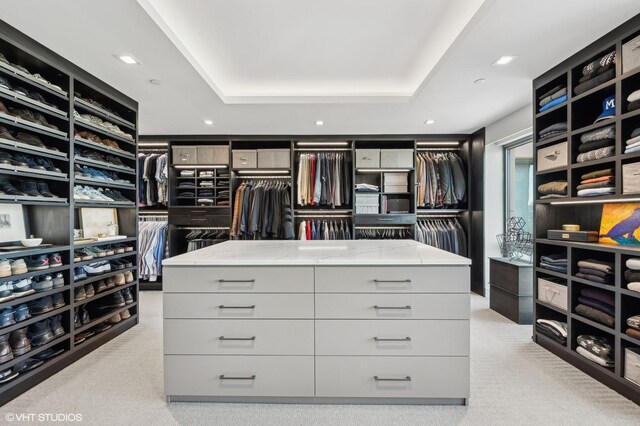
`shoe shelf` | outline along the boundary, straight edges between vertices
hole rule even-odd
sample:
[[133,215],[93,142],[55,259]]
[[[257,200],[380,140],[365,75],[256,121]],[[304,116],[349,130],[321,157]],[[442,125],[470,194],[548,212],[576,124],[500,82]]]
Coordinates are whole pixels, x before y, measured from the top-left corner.
[[116,140],[119,142],[123,142],[135,146],[135,139],[129,139],[118,134],[112,132],[107,129],[89,122],[79,117],[75,117],[75,123],[76,127],[81,127],[103,135]]
[[77,244],[74,243],[74,249],[93,246],[104,245],[123,243],[136,241],[138,239],[135,237],[128,237],[126,238],[119,239],[97,242],[99,241],[94,241],[85,243]]
[[119,189],[130,190],[135,190],[136,188],[134,184],[129,184],[113,182],[110,182],[83,177],[74,176],[74,182],[78,184],[89,185],[99,187],[107,187]]
[[119,273],[123,273],[129,271],[133,272],[133,271],[137,270],[137,265],[130,268],[126,268],[121,270],[113,271],[108,272],[100,275],[91,276],[86,279],[78,281],[74,281],[74,288],[75,288],[81,285],[93,283],[113,276]]
[[4,164],[0,164],[0,172],[10,172],[19,176],[31,177],[47,179],[49,180],[66,181],[68,182],[68,175],[65,173],[60,173],[43,170],[35,169],[29,167],[21,166],[16,166]]
[[[66,303],[66,305],[48,312],[40,314],[32,314],[30,318],[7,327],[0,328],[0,333],[5,334],[9,333],[16,330],[24,328],[32,324],[42,320],[65,312],[70,310],[70,305]],[[2,366],[0,363],[0,371],[2,371]],[[66,291],[70,287],[66,286]]]
[[[90,322],[78,328],[74,328],[74,335],[87,330],[107,320],[111,317],[115,315],[137,306],[137,301],[134,300],[134,302],[130,304],[123,307],[119,307],[109,311],[106,313],[94,319],[91,319]],[[132,319],[130,318],[124,321]],[[109,330],[105,330],[106,333]],[[81,303],[84,304],[84,302]]]
[[135,124],[132,123],[107,111],[84,100],[79,98],[74,98],[74,106],[78,108],[86,110],[88,112],[114,124],[124,126],[133,131],[135,131]]
[[59,109],[30,98],[17,92],[8,89],[4,87],[0,86],[0,98],[5,99],[10,101],[46,114],[49,114],[56,118],[68,121],[68,113],[65,112]]
[[31,256],[52,253],[60,252],[61,253],[67,251],[71,248],[69,245],[52,245],[44,247],[37,247],[30,249],[26,249],[11,251],[4,251],[0,250],[0,259],[8,259]]
[[[26,273],[22,274],[12,275],[8,277],[0,277],[0,283],[10,281],[18,280],[26,278],[31,278],[43,275],[55,274],[69,269],[71,265],[64,265],[57,267],[51,267],[47,269],[35,271],[30,271]],[[0,253],[0,259],[2,256]]]
[[87,139],[75,135],[74,140],[75,145],[83,146],[88,148],[93,149],[107,153],[120,156],[128,159],[135,160],[135,154],[127,151],[115,149],[102,144],[97,143]]
[[113,164],[96,160],[93,160],[88,158],[75,156],[75,162],[78,163],[110,170],[118,172],[127,173],[132,175],[136,175],[135,169],[131,168],[123,167]]
[[10,125],[24,129],[30,131],[34,131],[41,134],[67,141],[68,140],[68,134],[60,130],[53,129],[43,125],[22,119],[22,118],[13,116],[5,113],[0,113],[0,123]]
[[43,82],[34,77],[19,70],[9,64],[0,61],[0,72],[22,82],[27,83],[41,90],[65,100],[69,100],[67,92],[61,89],[59,89]]
[[[132,252],[128,252],[101,257],[96,257],[92,260],[89,260],[77,262],[74,263],[74,267],[78,267],[87,265],[91,263],[114,260],[130,256],[137,256],[137,251]],[[92,245],[88,245],[84,247],[91,246]],[[120,269],[123,270],[125,269]]]
[[136,206],[134,202],[125,202],[111,201],[89,200],[85,200],[75,199],[74,204],[78,207],[98,207],[96,208],[105,207],[110,207],[131,208],[135,208]]
[[121,333],[136,324],[138,316],[135,314],[131,313],[131,317],[118,323],[113,325],[108,329],[103,332],[95,334],[87,338],[82,343],[74,343],[74,350],[76,350],[84,355],[94,350]]
[[45,157],[61,161],[68,161],[68,156],[65,152],[56,151],[31,145],[23,142],[0,138],[0,148],[5,149],[10,149],[16,151],[39,156],[41,157]]
[[66,332],[63,336],[56,338],[44,345],[36,347],[32,347],[32,349],[26,353],[17,357],[14,357],[13,359],[2,364],[0,364],[0,369],[4,370],[5,369],[10,368],[19,363],[30,358],[31,358],[49,348],[67,340],[71,338],[71,333]]
[[[132,281],[123,285],[117,285],[113,288],[108,289],[96,294],[91,297],[87,297],[84,299],[78,301],[74,300],[74,308],[78,306],[85,305],[88,303],[98,300],[106,296],[114,293],[121,290],[135,286],[139,282],[136,280]],[[80,288],[79,284],[76,288]],[[131,305],[126,306],[132,306]]]
[[9,204],[36,205],[59,206],[69,206],[68,199],[66,198],[53,198],[43,197],[21,196],[0,195],[0,204]]

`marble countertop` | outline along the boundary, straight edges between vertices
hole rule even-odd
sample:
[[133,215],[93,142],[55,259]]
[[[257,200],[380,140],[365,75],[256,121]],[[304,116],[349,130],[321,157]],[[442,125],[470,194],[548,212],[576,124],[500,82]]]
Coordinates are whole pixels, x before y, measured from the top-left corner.
[[470,265],[472,260],[411,240],[381,240],[321,241],[228,241],[193,252],[163,260],[163,266],[227,266],[250,265],[254,266],[281,265],[408,265]]

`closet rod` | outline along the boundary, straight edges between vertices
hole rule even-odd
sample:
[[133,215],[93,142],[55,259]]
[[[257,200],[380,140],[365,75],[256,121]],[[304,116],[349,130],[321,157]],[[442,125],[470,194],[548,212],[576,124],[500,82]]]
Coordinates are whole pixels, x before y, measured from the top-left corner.
[[353,211],[350,209],[320,210],[310,210],[294,209],[294,213],[303,215],[306,214],[345,214],[350,213]]
[[244,175],[240,175],[242,176],[238,176],[235,178],[239,180],[256,179],[291,179],[291,175],[258,175],[254,176]]
[[420,151],[458,151],[461,149],[459,148],[452,148],[448,147],[450,148],[418,148],[415,150]]
[[350,148],[294,148],[294,151],[305,151],[309,152],[324,151],[334,152],[339,151],[352,151],[352,149]]
[[419,220],[423,220],[438,219],[446,218],[450,219],[459,217],[456,215],[426,215],[428,216],[423,216],[419,218]]
[[322,214],[298,214],[294,216],[297,218],[348,218],[352,218],[352,215],[342,214],[328,214],[330,215]]
[[357,230],[362,229],[393,229],[404,230],[408,230],[408,228],[413,226],[415,225],[406,225],[404,226],[355,226],[356,231]]
[[183,230],[228,230],[231,228],[227,227],[184,227],[178,226],[178,229]]

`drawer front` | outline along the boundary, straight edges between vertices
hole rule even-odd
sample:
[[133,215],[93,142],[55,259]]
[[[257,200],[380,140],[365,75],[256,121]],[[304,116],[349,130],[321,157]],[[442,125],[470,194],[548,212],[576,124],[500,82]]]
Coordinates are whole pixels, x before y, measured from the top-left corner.
[[315,311],[317,319],[458,319],[470,319],[470,300],[468,295],[463,294],[334,294],[325,293],[315,295]]
[[241,169],[244,168],[257,168],[257,150],[232,150],[233,164],[233,168]]
[[182,146],[178,147],[172,147],[172,164],[180,165],[181,164],[198,164],[197,155],[197,147],[193,146]]
[[470,289],[469,266],[453,266],[449,267],[439,266],[427,266],[423,267],[317,267],[315,271],[316,293],[468,293]]
[[178,208],[170,209],[171,220],[172,224],[177,225],[208,226],[223,226],[228,225],[229,210],[225,209],[210,209],[196,208],[190,209]]
[[296,320],[292,321],[272,320],[257,320],[219,319],[192,319],[188,320],[174,319],[168,319],[163,321],[164,343],[164,354],[204,355],[208,354],[219,355],[314,355],[314,320]]
[[568,305],[568,300],[567,287],[563,285],[540,278],[538,278],[538,289],[537,298],[542,301],[566,310]]
[[623,164],[623,193],[626,194],[640,193],[640,161],[635,163],[627,164]]
[[380,157],[380,166],[383,168],[412,168],[414,161],[414,150],[410,149],[385,149],[381,150]]
[[640,386],[640,350],[636,349],[635,350],[625,349],[624,373],[624,377],[629,380]]
[[380,149],[356,149],[356,168],[380,168]]
[[327,397],[434,398],[468,398],[470,390],[469,371],[469,358],[464,357],[316,357],[316,397]]
[[165,395],[204,396],[257,396],[290,397],[314,397],[314,357],[310,356],[218,356],[166,355],[164,359]]
[[197,148],[198,164],[225,165],[229,164],[229,146],[198,146]]
[[290,168],[290,149],[267,149],[265,150],[258,150],[258,161],[257,159],[258,168]]
[[248,294],[214,293],[212,294],[164,294],[164,319],[172,319],[222,318],[229,319],[260,319],[264,318],[283,319],[314,319],[314,298],[312,294]]
[[363,320],[351,320],[347,321],[333,320],[317,320],[315,325],[316,329],[316,356],[333,355],[390,356],[469,356],[470,328],[468,320],[383,320],[379,321]]
[[537,154],[537,170],[540,171],[566,166],[568,163],[568,142],[563,142],[561,143],[538,149]]
[[[274,292],[313,293],[314,289],[314,267],[196,267],[174,267],[163,267],[164,278],[163,289],[165,293],[177,292],[182,293],[209,293],[217,292],[238,293],[249,292],[270,293]],[[189,274],[189,279],[185,281],[185,273]]]
[[379,215],[361,216],[356,216],[355,221],[355,225],[411,225],[415,224],[417,220],[415,214],[377,214]]
[[622,61],[623,73],[630,71],[640,66],[640,36],[638,36],[626,43],[622,47]]

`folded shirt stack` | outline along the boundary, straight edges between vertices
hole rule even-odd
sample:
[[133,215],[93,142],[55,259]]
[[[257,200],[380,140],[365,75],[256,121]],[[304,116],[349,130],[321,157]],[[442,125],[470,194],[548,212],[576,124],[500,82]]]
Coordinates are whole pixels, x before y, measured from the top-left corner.
[[614,169],[609,168],[583,174],[581,177],[581,181],[577,188],[577,195],[580,197],[587,197],[611,194],[615,192],[615,180]]
[[567,196],[567,181],[552,181],[538,186],[538,191],[541,195],[539,199],[563,198]]
[[625,280],[627,281],[627,289],[638,292],[640,292],[640,258],[631,258],[626,261],[626,267],[628,268],[624,273]]
[[214,185],[213,181],[200,181],[199,186],[202,187],[213,187]]
[[178,194],[178,198],[191,198],[195,197],[195,193],[190,191],[184,191],[186,192],[181,192]]
[[539,141],[543,141],[551,138],[556,137],[567,132],[567,122],[560,122],[551,125],[547,127],[539,132]]
[[636,315],[629,318],[628,318],[626,322],[629,328],[626,330],[626,334],[639,340],[640,340],[640,315]]
[[558,254],[544,255],[540,257],[540,267],[551,270],[557,272],[563,273],[567,273],[567,262],[566,253],[556,253]]
[[188,182],[182,182],[178,187],[178,189],[193,188],[195,188],[195,183],[190,181]]
[[214,172],[212,171],[200,171],[199,176],[202,177],[212,177],[214,176]]
[[624,153],[628,153],[640,151],[640,127],[635,129],[634,129],[630,136],[630,140],[629,138],[625,143],[626,145]]
[[613,156],[615,153],[615,140],[616,134],[615,129],[615,125],[612,125],[582,134],[580,138],[581,145],[578,148],[580,154],[578,156],[576,161],[580,163]]
[[198,191],[198,196],[201,197],[213,197],[214,193],[213,189],[201,189],[199,190]]
[[195,170],[183,170],[180,172],[180,176],[183,177],[194,177],[195,175]]
[[355,188],[356,192],[379,192],[379,186],[367,184],[365,183],[360,183],[355,185]]
[[614,349],[610,340],[602,336],[588,335],[578,335],[577,340],[578,346],[576,350],[582,356],[604,367],[611,368],[614,366]]
[[566,86],[562,85],[558,85],[543,94],[538,98],[540,107],[539,112],[543,112],[547,110],[563,103],[567,101],[567,91]]
[[627,100],[629,103],[627,107],[628,112],[630,112],[640,108],[640,90],[636,90],[627,97]]
[[615,297],[613,293],[603,290],[592,288],[582,288],[579,293],[578,302],[580,303],[575,307],[575,312],[587,318],[607,326],[613,328],[615,323]]
[[602,284],[611,284],[613,280],[614,267],[613,263],[598,260],[588,259],[577,262],[580,271],[576,275],[577,277]]
[[567,337],[567,323],[553,320],[541,319],[537,319],[535,329],[540,333],[562,345],[566,345]]
[[575,95],[579,95],[588,91],[616,77],[615,76],[616,51],[614,51],[599,58],[584,66],[582,72],[582,76],[579,80],[579,84],[575,87],[574,91]]

